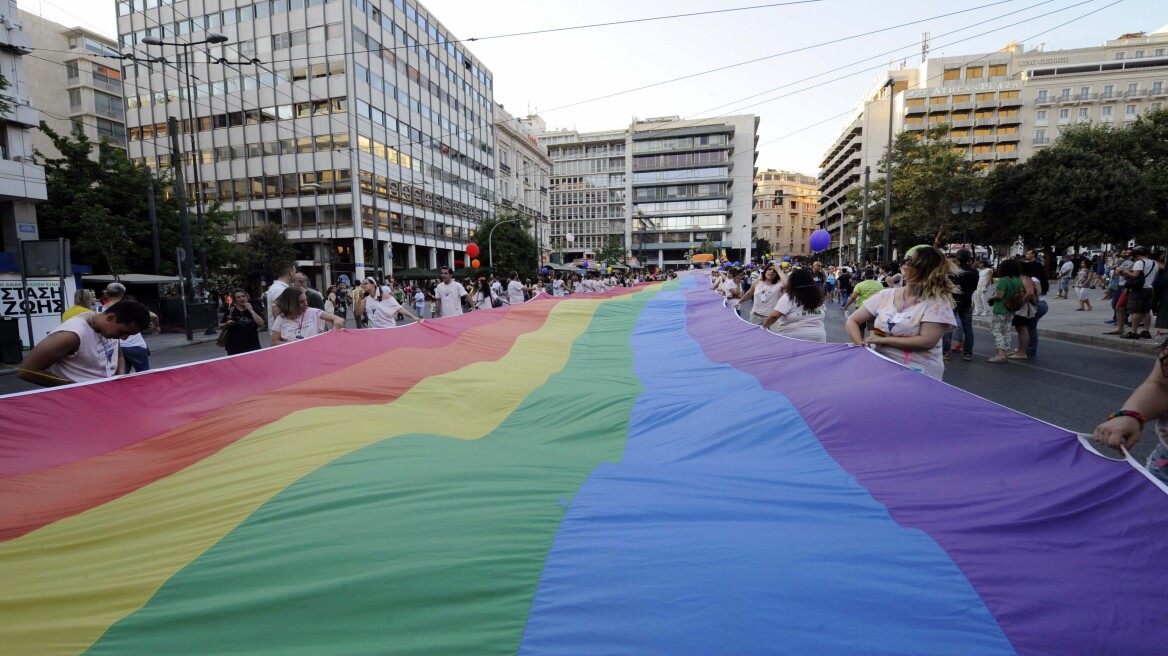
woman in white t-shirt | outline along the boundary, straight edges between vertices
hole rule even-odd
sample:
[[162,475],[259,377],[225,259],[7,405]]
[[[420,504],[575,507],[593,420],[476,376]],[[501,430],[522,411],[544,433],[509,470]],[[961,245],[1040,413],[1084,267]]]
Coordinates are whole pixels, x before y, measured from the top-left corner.
[[768,264],[759,279],[755,281],[739,301],[739,305],[750,299],[754,299],[749,320],[753,325],[761,325],[772,311],[783,292],[783,287],[780,280],[780,274],[777,267],[772,264]]
[[509,281],[507,287],[507,299],[509,304],[514,305],[522,304],[525,299],[525,293],[529,291],[529,287],[524,286],[519,280],[518,272],[511,272]]
[[788,275],[783,284],[786,290],[777,300],[774,308],[760,326],[778,334],[797,339],[822,343],[826,342],[826,332],[824,324],[823,296],[810,271],[806,269],[796,269]]
[[732,271],[725,281],[720,284],[719,291],[726,299],[734,303],[742,297],[741,283],[743,275],[743,270],[737,268]]
[[473,297],[474,305],[476,310],[486,310],[494,307],[494,302],[498,297],[494,290],[485,278],[480,277]]
[[564,297],[564,292],[565,282],[561,276],[554,276],[552,283],[552,289],[553,297]]
[[421,317],[399,303],[390,287],[380,287],[374,278],[367,277],[359,284],[362,294],[357,301],[356,312],[358,316],[366,316],[371,328],[389,328],[396,327],[398,314],[403,314],[412,318],[416,321],[422,321]]
[[344,327],[343,319],[319,309],[309,307],[305,292],[295,287],[288,287],[277,297],[275,302],[280,312],[280,316],[276,317],[271,326],[271,345],[275,345],[314,336],[322,332],[322,321],[330,321],[336,330]]

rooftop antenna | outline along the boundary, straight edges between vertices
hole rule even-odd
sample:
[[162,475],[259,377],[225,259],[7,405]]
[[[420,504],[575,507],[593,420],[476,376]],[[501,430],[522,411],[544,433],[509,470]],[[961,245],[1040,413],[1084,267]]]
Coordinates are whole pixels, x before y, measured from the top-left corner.
[[930,32],[927,31],[922,33],[921,38],[921,61],[923,62],[927,60],[930,47]]

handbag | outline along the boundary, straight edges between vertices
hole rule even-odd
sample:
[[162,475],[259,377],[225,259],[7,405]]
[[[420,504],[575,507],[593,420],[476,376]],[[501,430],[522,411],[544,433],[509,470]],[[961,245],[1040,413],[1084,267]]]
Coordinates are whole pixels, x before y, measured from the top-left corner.
[[1140,271],[1141,275],[1135,278],[1125,278],[1124,288],[1130,290],[1135,291],[1143,289],[1145,285],[1145,281],[1147,273],[1141,264]]
[[222,329],[219,334],[218,338],[215,345],[221,348],[226,348],[228,333],[231,328],[232,327],[228,326]]

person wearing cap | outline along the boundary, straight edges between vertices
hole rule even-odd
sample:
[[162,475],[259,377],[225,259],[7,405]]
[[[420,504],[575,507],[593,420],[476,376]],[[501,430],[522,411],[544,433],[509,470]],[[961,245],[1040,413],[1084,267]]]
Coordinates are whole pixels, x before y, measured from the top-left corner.
[[[150,351],[140,331],[139,331],[122,340],[120,344],[121,355],[125,361],[125,374],[134,371],[148,371],[150,367]],[[106,312],[112,306],[123,301],[126,291],[125,285],[117,282],[108,284],[103,293],[103,302]],[[158,316],[148,311],[149,317],[148,324],[142,329],[148,329],[155,335],[158,331]]]
[[421,317],[398,302],[390,288],[380,286],[373,277],[365,277],[360,284],[361,293],[356,302],[356,312],[358,316],[365,315],[371,328],[391,328],[397,326],[397,316],[402,313],[418,322],[422,321]]
[[139,333],[151,323],[151,314],[145,305],[131,300],[123,300],[110,306],[102,313],[85,313],[65,321],[37,344],[25,357],[17,376],[23,380],[43,386],[55,386],[104,379],[125,373],[125,361],[121,348],[121,340]]

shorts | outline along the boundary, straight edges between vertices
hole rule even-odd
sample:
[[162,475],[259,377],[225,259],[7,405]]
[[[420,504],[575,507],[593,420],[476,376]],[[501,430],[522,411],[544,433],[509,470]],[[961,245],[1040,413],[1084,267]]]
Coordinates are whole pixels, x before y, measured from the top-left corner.
[[1012,321],[1011,325],[1016,328],[1024,327],[1028,327],[1031,319],[1029,317],[1021,316],[1017,314],[1013,314]]
[[1063,277],[1059,279],[1058,288],[1060,290],[1065,291],[1069,289],[1071,280],[1071,277]]
[[833,292],[835,288],[835,283],[830,282],[826,284],[826,291],[828,294],[833,293]]
[[1126,306],[1128,314],[1145,314],[1151,311],[1152,303],[1154,292],[1152,288],[1145,287],[1139,290],[1128,290],[1126,294],[1127,296]]
[[[1125,309],[1128,298],[1128,290],[1124,289],[1120,294],[1117,300],[1116,305],[1116,309]],[[1119,289],[1115,290],[1119,292]]]

